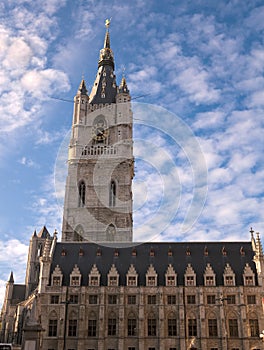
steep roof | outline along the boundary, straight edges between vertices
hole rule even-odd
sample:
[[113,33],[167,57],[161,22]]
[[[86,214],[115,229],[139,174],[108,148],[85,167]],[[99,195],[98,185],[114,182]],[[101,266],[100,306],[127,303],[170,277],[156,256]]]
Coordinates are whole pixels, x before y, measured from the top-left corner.
[[100,50],[100,55],[98,65],[98,70],[95,81],[90,94],[90,104],[108,104],[116,102],[116,96],[117,92],[116,79],[114,72],[114,56],[110,46],[110,34],[108,29],[109,25],[108,24],[105,36],[104,45],[103,49]]
[[[168,265],[171,264],[177,274],[178,285],[184,285],[184,276],[187,265],[190,263],[196,274],[197,285],[204,285],[204,272],[208,263],[210,263],[216,275],[216,285],[223,285],[223,274],[226,264],[229,263],[236,276],[236,285],[243,285],[243,271],[247,262],[256,275],[256,269],[253,259],[254,254],[250,242],[212,242],[190,243],[176,243],[172,242],[162,243],[145,243],[127,247],[127,244],[112,245],[107,247],[92,243],[85,243],[81,242],[71,243],[63,242],[56,245],[51,269],[51,273],[58,264],[64,276],[63,281],[63,285],[69,285],[70,275],[76,263],[82,275],[82,285],[88,285],[88,275],[95,263],[101,275],[101,285],[107,285],[107,275],[112,265],[114,264],[120,276],[120,285],[126,285],[126,274],[131,264],[133,264],[139,276],[138,279],[139,285],[145,285],[145,275],[151,263],[158,274],[158,285],[165,285],[165,275]],[[81,248],[82,254],[79,254]]]
[[43,226],[43,227],[39,232],[37,236],[40,238],[50,238],[50,235],[46,227],[47,226]]
[[12,305],[16,305],[18,303],[24,300],[25,300],[25,295],[26,287],[25,285],[15,284],[14,283],[13,290],[13,291],[11,303]]

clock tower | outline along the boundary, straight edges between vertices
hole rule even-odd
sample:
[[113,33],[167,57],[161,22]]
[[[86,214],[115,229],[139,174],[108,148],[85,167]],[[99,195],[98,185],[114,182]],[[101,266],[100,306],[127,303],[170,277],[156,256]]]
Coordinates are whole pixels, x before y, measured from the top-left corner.
[[62,241],[124,242],[132,242],[132,181],[134,173],[134,167],[132,133],[132,121],[131,98],[124,76],[118,87],[114,71],[114,57],[110,46],[109,21],[106,21],[106,30],[104,46],[100,51],[97,74],[90,94],[89,95],[83,78],[74,100],[73,122],[68,154],[68,174],[66,184],[62,233]]

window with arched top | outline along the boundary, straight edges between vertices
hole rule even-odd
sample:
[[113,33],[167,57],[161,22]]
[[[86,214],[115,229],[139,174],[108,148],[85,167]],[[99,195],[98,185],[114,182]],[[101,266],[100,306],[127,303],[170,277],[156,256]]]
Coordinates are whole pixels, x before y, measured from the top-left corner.
[[89,315],[88,324],[88,337],[96,337],[97,331],[97,318],[95,313],[93,312],[92,311]]
[[177,319],[176,314],[175,314],[171,312],[168,316],[167,321],[167,332],[169,337],[176,336],[177,336]]
[[55,337],[57,336],[58,326],[58,319],[57,315],[55,311],[52,311],[49,316],[48,329],[48,336],[51,337]]
[[127,335],[130,336],[136,336],[137,334],[137,320],[136,315],[132,312],[130,312],[127,319]]
[[86,187],[84,181],[81,181],[79,184],[78,189],[79,199],[78,206],[80,207],[84,207],[85,205],[86,189]]
[[111,224],[107,227],[106,231],[107,241],[114,241],[115,239],[116,233],[116,229],[114,225],[112,224]]
[[77,324],[78,326],[77,316],[75,312],[71,312],[70,317],[69,315],[68,326],[68,336],[71,337],[76,337],[77,335]]
[[111,207],[115,207],[116,203],[116,183],[113,179],[110,184],[109,195],[109,206]]

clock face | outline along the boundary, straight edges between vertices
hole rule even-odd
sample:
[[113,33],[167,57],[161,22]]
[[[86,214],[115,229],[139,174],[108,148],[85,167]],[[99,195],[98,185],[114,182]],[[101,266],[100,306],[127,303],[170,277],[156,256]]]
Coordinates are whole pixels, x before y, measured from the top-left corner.
[[93,138],[98,142],[103,142],[107,137],[108,133],[104,122],[101,120],[102,121],[98,121],[95,125],[94,123],[93,130]]

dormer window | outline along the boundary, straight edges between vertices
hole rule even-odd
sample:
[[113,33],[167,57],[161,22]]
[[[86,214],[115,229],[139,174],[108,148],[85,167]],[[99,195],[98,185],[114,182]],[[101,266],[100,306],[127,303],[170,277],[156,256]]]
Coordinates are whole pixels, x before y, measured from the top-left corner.
[[89,275],[89,285],[92,286],[99,286],[100,284],[100,274],[95,264],[94,264]]
[[126,276],[127,278],[127,286],[137,286],[138,275],[133,265],[131,264],[127,274]]
[[225,267],[224,274],[224,285],[227,286],[235,286],[235,275],[230,265],[229,264],[228,262]]
[[148,269],[146,276],[146,286],[156,286],[157,284],[157,274],[154,268],[151,263]]
[[168,251],[168,256],[173,256],[173,253],[170,247]]
[[225,276],[225,285],[228,286],[233,286],[234,284],[234,280],[233,276]]
[[71,286],[79,286],[80,284],[80,277],[78,276],[73,276],[71,279]]
[[112,265],[112,266],[108,274],[108,286],[118,286],[119,276],[119,275],[115,266],[116,265]]
[[168,276],[167,279],[167,286],[175,286],[175,276]]
[[117,277],[114,276],[110,276],[109,279],[109,286],[117,286]]
[[54,270],[52,274],[51,280],[52,286],[61,286],[62,284],[62,278],[63,276],[60,268],[59,265],[57,265]]
[[245,286],[254,286],[255,284],[255,276],[253,271],[249,265],[248,262],[245,266],[243,275],[244,283]]
[[191,265],[192,264],[188,264],[188,265],[185,272],[185,285],[188,286],[196,286],[196,275]]
[[156,284],[156,278],[153,276],[148,276],[147,281],[148,286],[155,286]]
[[75,265],[71,274],[70,275],[70,285],[73,286],[80,286],[81,282],[81,274],[79,269],[77,265]]
[[90,285],[93,286],[98,286],[99,284],[99,277],[95,276],[91,276],[90,281]]
[[186,285],[189,286],[194,286],[195,285],[194,282],[194,276],[186,276]]
[[130,286],[136,286],[136,276],[128,276],[128,281],[127,285]]
[[53,276],[53,278],[52,282],[53,286],[60,286],[61,284],[61,278],[58,276]]
[[204,285],[207,286],[214,286],[216,285],[215,280],[215,274],[210,264],[208,263],[205,270],[204,275]]
[[172,265],[170,263],[169,265],[166,272],[165,276],[166,282],[166,286],[176,286],[176,281],[177,275]]
[[254,285],[253,278],[253,276],[246,276],[244,277],[245,281],[245,285],[247,286],[250,286]]
[[214,286],[215,284],[214,280],[214,276],[206,276],[205,278],[206,286]]

